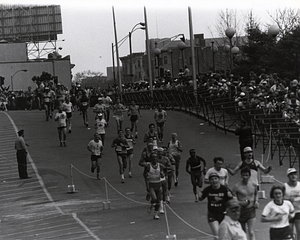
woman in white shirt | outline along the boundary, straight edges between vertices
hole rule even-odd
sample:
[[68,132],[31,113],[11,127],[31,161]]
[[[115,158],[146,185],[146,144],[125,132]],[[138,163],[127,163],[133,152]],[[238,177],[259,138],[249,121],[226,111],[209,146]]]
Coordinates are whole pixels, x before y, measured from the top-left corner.
[[284,200],[285,190],[285,186],[273,186],[270,192],[270,196],[273,200],[268,203],[263,210],[261,220],[263,222],[271,222],[270,235],[270,240],[292,240],[293,238],[291,229],[289,225],[289,219],[294,216],[294,208],[291,202],[287,200]]

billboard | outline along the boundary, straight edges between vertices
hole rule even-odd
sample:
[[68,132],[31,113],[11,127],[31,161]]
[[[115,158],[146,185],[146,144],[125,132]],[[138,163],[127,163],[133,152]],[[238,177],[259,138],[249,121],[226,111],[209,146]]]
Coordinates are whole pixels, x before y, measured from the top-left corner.
[[57,40],[57,34],[62,34],[62,26],[61,9],[59,5],[52,5],[48,6],[40,5],[10,5],[0,4],[0,39],[4,40],[8,42],[33,42],[46,41]]

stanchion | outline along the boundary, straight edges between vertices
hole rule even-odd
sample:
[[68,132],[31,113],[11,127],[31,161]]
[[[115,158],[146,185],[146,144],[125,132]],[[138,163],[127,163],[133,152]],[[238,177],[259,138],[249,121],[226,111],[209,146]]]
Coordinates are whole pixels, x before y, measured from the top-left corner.
[[79,192],[75,190],[75,186],[73,180],[73,173],[72,172],[73,166],[74,165],[70,164],[70,171],[71,185],[68,185],[68,189],[67,193],[74,193]]
[[106,198],[106,202],[103,202],[103,210],[111,209],[111,204],[109,200],[108,199],[108,192],[106,179],[104,176],[103,180],[104,178],[105,186]]
[[167,210],[165,206],[166,203],[164,201],[163,206],[165,214],[164,214],[165,216],[165,218],[167,231],[168,236],[167,234],[166,239],[174,240],[178,239],[176,238],[176,234],[170,235],[170,232],[168,222],[167,214]]
[[[259,200],[260,199],[266,199],[265,191],[261,190],[261,178],[259,170],[258,172],[258,192],[257,192]],[[263,163],[263,153],[262,155],[262,165]]]

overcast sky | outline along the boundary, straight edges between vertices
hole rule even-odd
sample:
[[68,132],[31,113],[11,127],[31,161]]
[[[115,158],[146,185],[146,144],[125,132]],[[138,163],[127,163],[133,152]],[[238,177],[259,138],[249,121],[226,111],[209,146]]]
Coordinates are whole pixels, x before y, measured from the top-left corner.
[[[242,0],[174,0],[114,0],[54,0],[50,1],[40,0],[35,0],[31,1],[25,0],[8,0],[4,1],[0,0],[0,3],[19,4],[42,4],[50,5],[54,4],[61,5],[63,30],[63,34],[58,35],[58,39],[66,41],[59,41],[57,46],[63,48],[59,53],[64,56],[71,55],[71,61],[75,66],[72,71],[74,76],[77,72],[89,70],[104,73],[106,76],[106,67],[112,66],[112,61],[111,44],[115,42],[114,35],[112,9],[114,6],[118,41],[126,36],[135,24],[139,22],[144,22],[144,7],[146,8],[149,33],[149,38],[156,38],[170,37],[182,33],[189,39],[189,31],[188,8],[191,7],[194,34],[204,33],[205,38],[215,37],[219,37],[215,26],[217,25],[220,11],[225,11],[226,9],[234,9],[239,13],[246,12],[252,9],[255,15],[262,23],[269,24],[273,23],[266,12],[273,12],[279,8],[283,9],[287,7],[295,9],[300,9],[300,0],[250,0],[246,1]],[[136,30],[132,36],[133,52],[145,52],[145,32],[142,30]],[[129,55],[129,45],[128,40],[119,48],[119,57]]]

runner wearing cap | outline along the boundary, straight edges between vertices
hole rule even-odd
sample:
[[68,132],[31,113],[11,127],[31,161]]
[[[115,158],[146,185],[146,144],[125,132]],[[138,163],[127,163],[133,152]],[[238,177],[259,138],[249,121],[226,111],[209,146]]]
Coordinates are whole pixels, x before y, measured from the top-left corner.
[[102,113],[105,120],[105,104],[104,106],[102,97],[99,97],[98,99],[98,103],[94,105],[96,106],[93,107],[93,112],[96,113],[95,118],[96,120],[98,117],[97,115],[100,113]]
[[238,220],[240,216],[241,215],[239,202],[235,199],[232,199],[226,202],[226,214],[223,221],[221,223],[219,229],[219,239],[226,240],[247,240],[247,236],[243,229],[242,229],[241,225]]
[[219,224],[221,223],[224,218],[224,213],[226,209],[225,204],[229,199],[233,198],[233,195],[229,188],[221,184],[220,183],[220,179],[217,173],[213,173],[209,176],[210,186],[207,187],[202,190],[204,191],[199,192],[199,200],[201,201],[207,198],[208,200],[207,199],[208,205],[207,203],[208,211],[207,216],[209,225],[215,238],[218,239]]
[[103,117],[103,114],[102,113],[98,113],[97,117],[99,117],[96,120],[95,124],[95,128],[97,135],[98,133],[100,137],[103,145],[104,147],[105,133],[106,121]]
[[294,207],[295,213],[295,217],[292,219],[290,219],[290,224],[292,225],[294,224],[296,228],[297,234],[297,240],[299,240],[300,238],[300,182],[298,181],[298,177],[297,170],[294,168],[289,168],[287,171],[288,183],[287,181],[284,185],[286,190],[285,195],[285,199],[291,201]]
[[186,172],[190,174],[191,178],[191,182],[193,186],[193,192],[195,196],[195,202],[198,202],[199,198],[197,190],[197,186],[201,189],[203,184],[202,171],[204,175],[206,172],[206,161],[201,157],[197,155],[195,149],[190,149],[189,154],[190,152],[190,156],[186,162]]
[[235,175],[240,169],[247,167],[251,170],[251,176],[249,180],[251,182],[257,185],[258,187],[258,169],[259,169],[264,173],[266,174],[270,172],[272,168],[273,167],[269,166],[266,169],[258,160],[254,160],[253,157],[253,152],[251,147],[245,147],[244,150],[245,160],[238,163],[238,165],[233,169],[231,169],[229,164],[226,165],[226,168],[231,175]]

